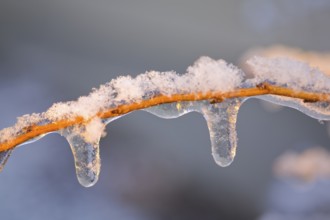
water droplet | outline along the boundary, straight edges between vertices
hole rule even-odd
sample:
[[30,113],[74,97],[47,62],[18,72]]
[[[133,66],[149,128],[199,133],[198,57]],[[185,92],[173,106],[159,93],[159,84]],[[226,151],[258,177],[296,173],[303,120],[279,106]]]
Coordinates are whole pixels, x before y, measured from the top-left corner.
[[206,102],[201,106],[200,113],[202,113],[207,123],[208,129],[209,129],[211,145],[213,158],[217,164],[223,167],[230,165],[234,159],[236,153],[237,141],[236,128],[236,124],[237,116],[239,108],[242,103],[242,99],[232,99],[230,100],[226,100],[220,103],[210,104]]
[[66,138],[70,145],[74,157],[76,173],[79,182],[82,186],[87,187],[93,186],[97,181],[99,176],[101,164],[99,150],[99,141],[101,137],[103,131],[98,134],[96,138],[91,139],[87,138],[85,133],[87,129],[85,124],[79,126],[75,126],[67,128],[61,131],[61,134]]
[[2,171],[5,165],[8,160],[8,159],[10,156],[13,150],[11,149],[12,150],[8,150],[6,151],[0,152],[0,172]]

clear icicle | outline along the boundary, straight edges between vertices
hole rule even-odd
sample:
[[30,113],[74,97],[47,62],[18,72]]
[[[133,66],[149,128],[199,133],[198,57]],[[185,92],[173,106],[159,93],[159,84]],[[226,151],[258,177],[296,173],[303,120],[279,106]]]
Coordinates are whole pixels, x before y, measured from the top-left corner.
[[242,103],[245,99],[233,99],[229,100],[226,100],[220,103],[210,104],[211,103],[208,101],[177,102],[173,103],[160,105],[144,110],[159,117],[169,119],[176,118],[193,111],[200,112],[206,120],[210,135],[210,139],[212,148],[212,154],[216,163],[219,165],[224,167],[230,165],[235,157],[237,144],[236,129],[236,121],[239,108]]
[[217,164],[223,167],[230,165],[234,159],[236,153],[237,141],[236,128],[236,124],[237,116],[239,108],[242,103],[242,99],[233,99],[231,100],[226,100],[220,103],[211,104],[206,102],[201,106],[200,113],[202,113],[207,123],[209,131],[212,150],[212,154],[214,159]]
[[73,153],[75,163],[76,173],[79,183],[85,187],[89,187],[94,185],[97,181],[99,176],[101,164],[99,150],[99,141],[102,135],[103,131],[98,133],[97,137],[91,140],[88,140],[85,135],[87,130],[86,126],[80,125],[82,126],[76,126],[64,129],[62,132],[62,135],[65,136],[70,145],[71,149]]
[[5,165],[13,150],[9,150],[1,152],[0,153],[0,172],[2,171]]

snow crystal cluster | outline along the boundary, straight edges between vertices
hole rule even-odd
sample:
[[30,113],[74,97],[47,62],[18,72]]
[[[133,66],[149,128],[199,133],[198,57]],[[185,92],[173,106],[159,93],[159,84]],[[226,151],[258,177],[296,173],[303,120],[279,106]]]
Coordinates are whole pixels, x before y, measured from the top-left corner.
[[[96,183],[100,170],[99,141],[104,134],[105,125],[118,118],[99,119],[98,114],[122,105],[136,103],[161,95],[170,97],[179,94],[203,94],[215,92],[226,93],[240,88],[253,87],[260,83],[265,82],[294,89],[328,93],[330,86],[330,78],[316,69],[310,67],[304,63],[283,58],[269,58],[255,57],[247,61],[248,65],[252,68],[255,77],[247,79],[243,71],[233,65],[229,64],[222,60],[214,60],[208,57],[202,57],[186,70],[186,74],[178,74],[172,71],[164,72],[149,71],[134,78],[130,76],[121,76],[95,89],[87,96],[81,97],[76,101],[54,104],[44,113],[21,116],[13,127],[7,128],[0,131],[0,143],[8,142],[18,136],[28,132],[28,128],[33,125],[50,124],[65,120],[72,120],[78,117],[83,118],[87,123],[74,125],[57,131],[68,140],[74,156],[77,176],[80,183],[87,187]],[[238,111],[240,106],[247,98],[232,98],[215,104],[209,100],[197,101],[181,101],[154,106],[144,110],[163,118],[175,118],[192,111],[200,112],[206,120],[210,134],[212,149],[212,154],[217,164],[227,167],[234,159],[236,152],[237,141],[235,128]],[[329,119],[328,105],[322,104],[308,106],[298,100],[291,98],[284,99],[269,95],[258,97],[280,104],[296,108],[316,118]],[[0,152],[0,168],[3,167],[12,150]],[[28,141],[22,144],[30,143],[40,138],[46,134]]]

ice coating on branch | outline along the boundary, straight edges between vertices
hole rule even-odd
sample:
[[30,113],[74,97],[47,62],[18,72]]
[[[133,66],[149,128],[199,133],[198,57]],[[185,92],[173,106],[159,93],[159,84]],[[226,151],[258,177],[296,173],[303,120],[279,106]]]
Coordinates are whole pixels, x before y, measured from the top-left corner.
[[304,90],[306,91],[321,92],[328,93],[330,90],[330,77],[317,69],[309,66],[308,64],[303,62],[294,60],[287,58],[271,58],[259,57],[255,56],[247,61],[248,66],[251,68],[254,78],[250,79],[249,82],[254,85],[265,82],[269,82],[276,85],[288,87],[300,91]]
[[6,151],[0,152],[0,172],[2,171],[6,163],[12,152],[12,150],[8,150]]
[[257,98],[279,105],[289,107],[297,110],[313,118],[320,120],[330,120],[330,106],[328,102],[318,102],[314,103],[304,102],[303,100],[277,96],[271,95],[264,95],[262,96],[258,96]]
[[157,116],[161,118],[167,119],[171,119],[179,117],[193,111],[198,111],[199,108],[200,110],[200,102],[196,101],[184,101],[182,102],[177,102],[166,104],[158,105],[154,107],[144,109],[144,111],[148,112]]

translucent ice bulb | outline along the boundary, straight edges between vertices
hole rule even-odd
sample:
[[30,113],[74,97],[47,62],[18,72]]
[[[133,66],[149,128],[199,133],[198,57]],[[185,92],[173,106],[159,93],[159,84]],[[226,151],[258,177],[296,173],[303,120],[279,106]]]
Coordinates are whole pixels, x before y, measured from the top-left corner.
[[66,129],[62,131],[62,135],[65,136],[70,145],[74,157],[76,173],[79,183],[84,186],[87,187],[93,186],[97,181],[99,176],[101,163],[100,159],[99,148],[99,141],[101,134],[97,140],[93,141],[87,141],[83,134],[85,129],[83,125],[79,127],[71,127]]
[[234,159],[236,152],[237,142],[236,127],[236,123],[238,111],[242,101],[241,99],[234,99],[230,100],[226,100],[220,103],[210,104],[206,102],[201,107],[200,111],[203,115],[206,120],[209,131],[213,158],[217,164],[223,167],[230,165]]

